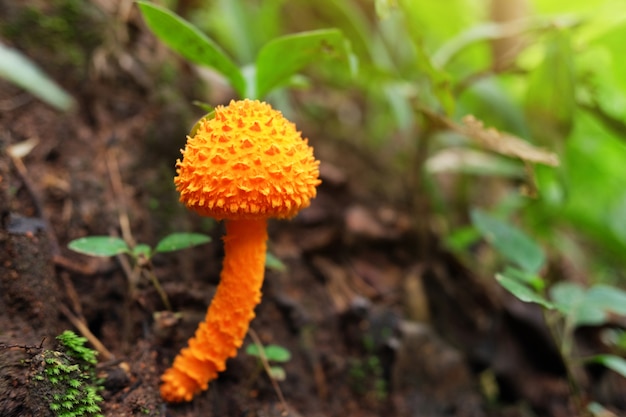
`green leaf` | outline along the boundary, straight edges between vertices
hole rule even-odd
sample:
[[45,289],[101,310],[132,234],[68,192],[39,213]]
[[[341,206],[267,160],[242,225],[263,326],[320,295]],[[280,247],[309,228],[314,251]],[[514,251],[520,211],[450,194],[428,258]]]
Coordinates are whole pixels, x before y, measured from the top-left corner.
[[258,345],[254,343],[253,344],[249,344],[246,348],[245,353],[251,356],[260,357]]
[[553,309],[555,306],[532,288],[517,280],[516,278],[502,274],[496,274],[497,281],[506,289],[523,302],[530,302],[538,304],[548,309]]
[[129,253],[130,249],[124,240],[118,237],[104,236],[88,236],[90,237],[79,238],[68,243],[68,248],[76,252],[93,256],[108,257],[123,253]]
[[69,109],[73,106],[74,102],[73,98],[68,94],[43,72],[39,68],[35,63],[18,51],[1,44],[0,45],[0,78],[3,78],[28,91],[42,100],[60,110],[65,111]]
[[563,314],[568,315],[575,325],[599,325],[603,324],[607,321],[609,312],[617,314],[626,315],[626,293],[618,288],[600,284],[593,287],[588,290],[577,284],[566,282],[561,282],[556,284],[551,288],[550,293],[552,299],[557,307]]
[[[263,347],[263,349],[265,356],[268,361],[277,362],[288,362],[291,358],[291,353],[285,348],[281,346],[272,344]],[[246,347],[246,354],[257,357],[260,357],[259,349],[256,344],[251,344]]]
[[269,369],[270,377],[275,380],[278,381],[284,381],[286,378],[286,371],[280,366],[271,366]]
[[586,304],[591,305],[609,312],[621,315],[626,315],[626,292],[616,287],[602,284],[598,284],[589,289],[585,300]]
[[286,270],[287,268],[285,264],[279,259],[276,256],[269,252],[266,253],[265,267],[269,269],[271,269],[282,272]]
[[557,309],[569,318],[575,326],[584,325],[598,325],[604,323],[607,317],[604,309],[598,307],[589,302],[587,289],[577,284],[569,282],[560,282],[553,285],[550,289],[550,296]]
[[190,23],[167,9],[144,1],[137,1],[141,11],[148,26],[154,33],[160,39],[171,48],[193,63],[213,68],[223,75],[230,83],[234,90],[241,96],[245,95],[246,87],[243,76],[237,66],[216,43]]
[[215,111],[211,110],[197,121],[193,126],[189,134],[190,137],[194,137],[196,134],[201,125],[202,121],[207,120],[211,120],[215,118]]
[[[346,59],[347,63],[352,63],[352,56],[348,42],[339,29],[322,29],[283,36],[267,43],[260,51],[256,60],[256,91],[251,94],[254,98],[263,98],[273,89],[289,82],[290,78],[308,65],[317,61],[326,56],[336,57]],[[349,68],[354,71],[353,67]]]
[[587,407],[587,409],[591,414],[594,417],[614,417],[615,415],[600,404],[596,402],[590,402]]
[[492,245],[495,250],[508,260],[520,267],[526,272],[536,274],[541,268],[545,261],[545,255],[543,251],[533,240],[520,230],[510,224],[490,215],[483,211],[478,209],[473,209],[471,213],[471,219],[473,224],[481,233],[486,240]]
[[593,362],[599,363],[616,372],[626,378],[626,360],[623,358],[618,356],[607,354],[602,354],[591,357],[588,361]]
[[278,362],[283,362],[281,363],[287,362],[291,359],[291,355],[290,351],[283,347],[275,344],[271,344],[264,347],[267,359],[271,361]]
[[444,243],[446,247],[455,252],[459,253],[468,251],[471,245],[475,244],[481,237],[479,233],[475,228],[470,226],[466,226],[452,231],[445,236]]
[[207,235],[196,233],[175,233],[167,236],[158,243],[154,251],[155,253],[162,252],[169,252],[188,248],[210,242],[211,238]]
[[544,280],[539,276],[535,274],[530,273],[511,267],[506,267],[503,273],[505,275],[515,279],[524,284],[529,286],[533,289],[538,292],[542,292],[545,288],[546,285]]

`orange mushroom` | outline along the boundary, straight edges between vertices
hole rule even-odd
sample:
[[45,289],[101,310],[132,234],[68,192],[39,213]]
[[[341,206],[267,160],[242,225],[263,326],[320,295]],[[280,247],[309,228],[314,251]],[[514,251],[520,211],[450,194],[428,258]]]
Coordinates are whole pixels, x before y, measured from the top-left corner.
[[257,101],[230,101],[227,107],[218,106],[212,119],[202,121],[194,136],[188,138],[182,160],[177,160],[177,175],[174,180],[181,202],[202,215],[226,221],[225,256],[219,284],[204,321],[162,377],[161,397],[168,402],[190,401],[197,392],[207,389],[209,381],[226,368],[225,360],[235,356],[248,330],[250,321],[255,317],[254,308],[260,302],[265,260],[267,235],[266,222],[269,217],[292,218],[302,208],[309,206],[319,184],[319,162],[313,157],[313,150],[291,122],[268,104]]

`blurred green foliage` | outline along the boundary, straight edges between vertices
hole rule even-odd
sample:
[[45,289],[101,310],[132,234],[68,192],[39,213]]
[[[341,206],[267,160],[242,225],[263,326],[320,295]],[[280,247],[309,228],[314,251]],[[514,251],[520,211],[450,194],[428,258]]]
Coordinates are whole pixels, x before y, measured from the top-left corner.
[[575,348],[575,330],[583,326],[605,326],[609,331],[614,324],[612,316],[626,316],[626,292],[616,287],[603,284],[596,284],[588,288],[572,281],[563,281],[557,282],[548,287],[547,282],[538,274],[546,257],[541,247],[522,231],[500,218],[479,210],[473,210],[472,215],[472,222],[486,240],[511,264],[495,276],[502,286],[521,301],[540,305],[544,310],[544,318],[567,370],[572,395],[581,415],[586,415],[585,408],[594,415],[602,415],[585,406],[576,374],[579,367],[591,363],[599,363],[626,378],[626,360],[619,355],[623,347],[619,329],[604,339],[605,346],[611,353],[606,353],[584,356]]
[[[402,0],[290,1],[222,0],[184,8],[184,17],[144,1],[138,3],[149,26],[165,43],[191,61],[220,71],[239,97],[268,98],[287,112],[294,97],[287,92],[308,87],[310,94],[300,94],[301,112],[320,125],[320,134],[332,133],[334,138],[373,155],[388,177],[400,184],[408,209],[413,211],[419,228],[438,231],[458,254],[466,254],[479,235],[469,219],[473,209],[506,210],[510,218],[547,248],[542,267],[560,259],[571,263],[592,282],[626,285],[626,168],[626,60],[622,41],[626,36],[626,20],[619,0],[583,1],[543,0],[453,0],[442,2]],[[185,30],[164,30],[157,14],[171,25],[185,25]],[[211,51],[197,54],[191,46],[197,41]],[[195,42],[178,38],[185,31],[194,31]],[[536,164],[558,158],[559,167]],[[480,123],[466,125],[466,115],[473,115]],[[516,136],[529,146],[520,151]],[[173,0],[167,4],[175,11],[180,4]]]
[[[417,233],[436,233],[476,270],[497,275],[498,282],[522,300],[537,303],[563,317],[569,330],[584,324],[605,324],[607,311],[622,315],[608,285],[626,286],[626,54],[622,53],[626,30],[626,19],[620,0],[580,1],[548,0],[451,0],[444,2],[405,0],[285,1],[224,0],[199,5],[184,16],[196,26],[171,13],[168,23],[190,25],[218,61],[198,60],[198,53],[186,49],[192,42],[176,43],[175,35],[156,24],[152,13],[170,13],[145,2],[139,2],[149,26],[164,42],[191,61],[212,67],[223,75],[239,97],[267,98],[284,108],[300,99],[302,114],[321,126],[319,134],[331,134],[334,139],[370,156],[372,185],[381,171],[389,184],[399,184],[402,196],[394,197],[412,211]],[[473,255],[482,236],[502,261]],[[567,283],[571,270],[588,283],[587,287]],[[620,371],[623,363],[598,357],[597,361]],[[542,277],[546,270],[561,271],[548,282]],[[328,49],[335,60],[319,60]],[[308,86],[306,93],[288,92]]]

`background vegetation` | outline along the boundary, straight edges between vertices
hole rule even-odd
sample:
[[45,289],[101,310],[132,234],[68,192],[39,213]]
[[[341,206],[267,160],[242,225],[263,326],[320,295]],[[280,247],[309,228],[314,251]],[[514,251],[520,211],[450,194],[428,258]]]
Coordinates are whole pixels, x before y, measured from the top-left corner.
[[[166,59],[155,83],[168,84],[184,73],[202,81],[191,93],[204,110],[233,98],[264,98],[296,121],[316,145],[319,158],[333,166],[349,166],[355,183],[380,203],[408,213],[417,244],[409,249],[413,258],[426,264],[434,255],[433,238],[487,283],[498,282],[522,301],[540,304],[565,366],[580,413],[604,413],[592,397],[583,401],[575,376],[582,364],[597,362],[626,377],[624,321],[626,310],[626,228],[626,53],[626,14],[621,0],[454,0],[438,1],[394,0],[213,0],[171,0],[126,4],[137,9],[149,30],[179,58]],[[46,34],[54,33],[53,42],[74,42],[73,25],[84,25],[79,2],[58,0],[63,18],[45,18],[35,6],[2,27],[2,36],[31,51]],[[62,110],[74,109],[77,103],[19,50],[0,44],[0,76]],[[583,355],[575,349],[575,330],[585,326],[602,326],[606,350],[602,355]],[[97,39],[87,36],[72,45],[53,70],[88,66],[84,51],[94,49]],[[120,251],[105,251],[106,256],[135,251],[119,239]],[[31,36],[19,29],[39,21]],[[376,378],[384,374],[376,356]]]

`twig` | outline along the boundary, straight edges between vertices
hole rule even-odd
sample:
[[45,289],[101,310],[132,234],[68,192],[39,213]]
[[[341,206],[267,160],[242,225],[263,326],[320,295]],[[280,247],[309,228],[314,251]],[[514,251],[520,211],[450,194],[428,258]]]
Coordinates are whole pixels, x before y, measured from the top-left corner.
[[118,204],[118,215],[122,236],[127,243],[132,249],[135,245],[135,242],[131,232],[130,223],[126,208],[126,201],[124,195],[124,190],[118,163],[113,150],[110,150],[107,155],[107,166],[114,194]]
[[39,345],[26,345],[12,344],[0,343],[0,350],[4,350],[8,349],[17,348],[25,350],[28,354],[31,350],[41,350],[43,347],[44,342],[46,339],[46,337],[43,337]]
[[281,390],[276,380],[272,376],[270,367],[261,341],[256,332],[250,327],[249,333],[254,342],[258,349],[259,353],[259,357],[276,393],[283,408],[281,415],[286,416],[288,413],[288,407]]
[[103,360],[110,360],[115,357],[89,329],[86,324],[73,314],[64,304],[60,303],[59,308],[62,314],[64,314],[69,321],[73,324],[84,337],[88,339],[88,340],[100,354]]
[[158,293],[163,303],[168,311],[172,311],[172,307],[170,303],[166,293],[160,284],[160,283],[153,271],[151,261],[147,266],[143,268],[144,271],[148,277],[154,287]]
[[74,272],[83,275],[90,276],[96,274],[98,271],[98,267],[92,263],[86,264],[82,264],[74,261],[60,254],[53,256],[53,261],[55,265],[63,268],[66,270]]
[[79,319],[83,322],[85,322],[85,319],[83,315],[82,308],[78,294],[73,283],[66,272],[61,272],[61,277],[68,297],[72,303],[73,309],[77,314]]

